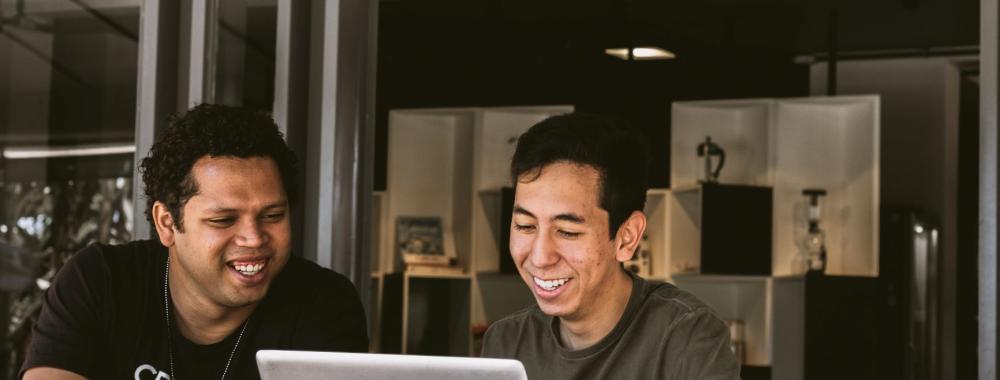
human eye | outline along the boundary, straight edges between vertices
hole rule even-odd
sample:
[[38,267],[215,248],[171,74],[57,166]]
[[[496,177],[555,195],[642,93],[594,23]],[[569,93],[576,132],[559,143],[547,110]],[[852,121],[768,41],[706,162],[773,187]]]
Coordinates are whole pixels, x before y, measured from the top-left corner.
[[277,222],[283,220],[285,216],[285,212],[268,212],[270,213],[265,213],[262,217],[263,220],[267,222]]
[[208,224],[213,225],[211,226],[223,228],[228,227],[234,224],[236,218],[227,216],[225,217],[220,217],[210,218],[206,220]]
[[514,223],[514,229],[519,232],[524,233],[530,233],[534,231],[535,230],[535,226],[530,224],[526,224]]
[[571,239],[576,238],[582,235],[582,233],[578,232],[569,231],[561,229],[557,230],[557,232],[559,235],[565,238]]

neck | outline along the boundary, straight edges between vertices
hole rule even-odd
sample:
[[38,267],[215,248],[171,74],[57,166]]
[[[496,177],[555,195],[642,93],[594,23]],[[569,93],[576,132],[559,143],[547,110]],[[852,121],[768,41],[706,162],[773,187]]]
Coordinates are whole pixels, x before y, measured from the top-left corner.
[[169,280],[169,290],[172,301],[172,318],[171,323],[175,323],[183,336],[192,342],[198,344],[211,344],[221,341],[241,327],[256,307],[256,303],[236,308],[223,306],[209,300],[196,289],[197,285],[188,281],[184,281],[184,277],[178,273],[182,270],[174,259],[174,255],[170,255]]
[[610,333],[618,323],[624,313],[631,295],[633,285],[631,277],[623,271],[616,271],[605,290],[593,298],[597,300],[609,300],[598,305],[593,305],[593,309],[579,317],[559,317],[560,336],[564,345],[573,350],[583,349],[594,345]]

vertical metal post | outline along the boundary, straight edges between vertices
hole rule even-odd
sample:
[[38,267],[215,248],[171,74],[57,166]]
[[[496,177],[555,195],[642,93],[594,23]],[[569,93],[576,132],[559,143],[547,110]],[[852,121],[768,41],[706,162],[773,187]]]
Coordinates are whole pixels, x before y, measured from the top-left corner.
[[217,38],[217,24],[218,0],[192,0],[190,18],[190,36],[187,87],[187,105],[183,108],[189,108],[202,103],[212,103],[214,99],[215,72],[214,67]]
[[829,17],[828,34],[828,44],[827,79],[827,96],[833,96],[837,95],[837,80],[838,40],[838,24],[839,22],[838,11],[835,7],[831,12]]
[[309,44],[310,20],[309,15],[311,2],[307,0],[278,1],[278,6],[275,57],[275,91],[273,109],[273,117],[292,148],[296,149],[299,145],[292,142],[304,143],[308,112],[309,80]]
[[310,99],[306,165],[305,255],[321,265],[347,275],[357,286],[362,299],[367,305],[369,288],[369,261],[371,205],[373,181],[372,161],[374,142],[374,51],[376,42],[377,0],[332,0],[313,4],[312,43],[310,47]]
[[998,111],[998,39],[998,21],[1000,17],[997,0],[981,0],[980,69],[980,182],[979,287],[978,379],[983,380],[996,380],[997,352],[996,348],[997,332],[997,240],[998,226],[997,221],[998,135],[997,131]]
[[[309,49],[311,0],[288,0],[278,2],[277,23],[275,54],[275,92],[273,108],[273,116],[288,145],[300,159],[300,168],[304,170],[307,154],[306,140],[308,131],[309,93]],[[293,252],[298,255],[302,255],[304,251],[304,228],[307,224],[303,216],[303,210],[307,209],[305,202],[301,202],[295,210],[292,222],[293,240]],[[305,200],[304,171],[297,180],[299,187],[298,199]]]
[[[168,114],[176,108],[178,36],[178,28],[180,16],[180,8],[177,2],[165,0],[145,0],[141,7],[137,101],[134,167],[138,168],[139,161],[145,157],[155,138],[156,132],[165,121]],[[133,239],[146,239],[151,237],[150,224],[145,220],[146,204],[143,192],[144,185],[138,171],[133,169]]]

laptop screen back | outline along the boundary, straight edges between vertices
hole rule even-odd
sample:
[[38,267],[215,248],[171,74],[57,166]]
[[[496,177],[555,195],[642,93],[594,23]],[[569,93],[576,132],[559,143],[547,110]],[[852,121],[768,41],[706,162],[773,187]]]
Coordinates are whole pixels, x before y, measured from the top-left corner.
[[262,380],[294,379],[299,380],[313,380],[326,379],[447,380],[469,379],[484,380],[528,380],[523,365],[517,360],[457,357],[323,352],[299,351],[262,350],[257,352],[257,361]]

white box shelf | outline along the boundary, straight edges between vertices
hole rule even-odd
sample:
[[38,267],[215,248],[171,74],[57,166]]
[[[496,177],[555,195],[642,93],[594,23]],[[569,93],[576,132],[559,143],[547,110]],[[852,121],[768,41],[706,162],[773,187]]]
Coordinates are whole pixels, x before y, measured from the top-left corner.
[[[471,280],[467,297],[470,325],[488,324],[483,297],[497,292],[480,290],[480,286],[510,286],[502,281],[479,281],[477,272],[498,272],[499,262],[497,232],[506,226],[499,226],[499,189],[513,185],[509,175],[509,166],[518,137],[531,126],[550,116],[572,112],[572,106],[422,109],[390,110],[387,173],[387,191],[376,198],[378,204],[376,217],[379,221],[379,238],[376,276],[400,272],[404,270],[395,252],[395,221],[399,216],[441,217],[445,254],[456,258],[463,272],[457,274],[425,273],[406,273],[402,278],[408,283],[409,279],[432,280]],[[408,332],[404,327],[402,340],[406,343]],[[410,295],[404,291],[403,298],[404,306]],[[381,305],[380,311],[393,305]]]
[[879,101],[877,96],[831,97],[790,99],[777,102],[775,142],[779,149],[775,157],[774,208],[775,221],[774,236],[775,254],[774,259],[774,275],[790,274],[792,260],[797,250],[795,243],[796,228],[805,229],[807,207],[800,190],[807,188],[825,188],[828,194],[821,202],[823,213],[821,225],[826,234],[827,258],[827,274],[869,276],[878,276],[879,180]]
[[772,130],[774,101],[770,99],[675,102],[672,106],[671,139],[671,188],[690,187],[698,184],[698,173],[704,169],[696,155],[697,147],[709,137],[724,149],[726,154],[726,163],[720,174],[720,182],[725,183],[767,186],[771,183]]
[[803,372],[804,325],[805,321],[804,308],[805,287],[803,277],[738,276],[691,275],[677,275],[673,277],[678,287],[693,294],[715,310],[722,320],[739,320],[744,322],[745,365],[765,367],[771,367],[773,379],[800,379]]
[[720,183],[774,187],[772,276],[790,275],[792,262],[798,250],[795,239],[806,229],[806,201],[800,192],[807,188],[822,188],[828,192],[821,202],[823,216],[820,226],[825,230],[828,255],[826,273],[830,275],[878,276],[879,158],[879,96],[868,96],[825,97],[677,102],[672,105],[671,183],[674,188],[669,223],[671,273],[686,273],[690,268],[687,262],[698,263],[698,213],[691,205],[698,205],[697,192],[687,191],[697,185],[698,170],[703,170],[696,155],[696,147],[709,136],[726,151],[726,163],[720,174]]
[[648,189],[644,210],[647,220],[646,233],[651,251],[651,274],[650,278],[669,281],[671,273],[670,269],[671,265],[669,230],[670,190],[664,189]]
[[[445,254],[456,258],[462,268],[468,268],[471,248],[471,231],[467,219],[471,212],[472,162],[472,146],[473,126],[475,113],[470,111],[438,110],[390,111],[387,174],[387,218],[384,225],[387,229],[389,244],[384,244],[384,250],[389,250],[383,257],[395,258],[395,223],[398,216],[440,217],[442,221]],[[402,271],[397,260],[391,258],[388,272]]]

